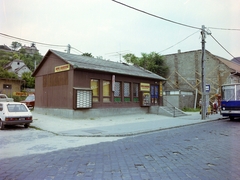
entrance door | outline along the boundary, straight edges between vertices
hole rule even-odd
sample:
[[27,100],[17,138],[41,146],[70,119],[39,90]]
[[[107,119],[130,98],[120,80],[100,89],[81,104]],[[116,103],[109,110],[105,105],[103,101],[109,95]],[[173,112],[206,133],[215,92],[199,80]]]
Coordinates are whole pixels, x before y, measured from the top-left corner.
[[159,99],[159,86],[157,85],[152,85],[150,86],[151,96],[151,105],[158,105]]

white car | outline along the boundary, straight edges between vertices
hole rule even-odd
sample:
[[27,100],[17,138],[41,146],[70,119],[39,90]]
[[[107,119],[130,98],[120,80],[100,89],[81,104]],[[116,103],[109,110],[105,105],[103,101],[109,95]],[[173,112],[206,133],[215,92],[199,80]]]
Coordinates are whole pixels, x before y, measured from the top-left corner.
[[28,128],[30,124],[31,122],[32,124],[32,114],[28,108],[24,103],[16,102],[0,102],[0,129],[3,130],[5,125],[24,125],[25,128]]

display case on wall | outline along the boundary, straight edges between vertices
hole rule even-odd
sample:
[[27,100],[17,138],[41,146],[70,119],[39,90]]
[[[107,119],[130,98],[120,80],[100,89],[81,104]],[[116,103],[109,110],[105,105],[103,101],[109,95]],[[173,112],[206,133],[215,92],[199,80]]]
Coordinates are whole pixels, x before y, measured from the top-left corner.
[[91,89],[75,88],[74,89],[74,109],[91,108],[92,108],[92,91]]

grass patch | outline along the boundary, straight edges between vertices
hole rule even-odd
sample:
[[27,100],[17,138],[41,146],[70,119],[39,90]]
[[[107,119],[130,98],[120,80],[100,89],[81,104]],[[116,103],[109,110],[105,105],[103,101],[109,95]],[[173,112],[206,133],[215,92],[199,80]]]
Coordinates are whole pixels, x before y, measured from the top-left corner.
[[200,112],[200,108],[195,108],[197,109],[185,107],[182,109],[182,111],[187,112]]

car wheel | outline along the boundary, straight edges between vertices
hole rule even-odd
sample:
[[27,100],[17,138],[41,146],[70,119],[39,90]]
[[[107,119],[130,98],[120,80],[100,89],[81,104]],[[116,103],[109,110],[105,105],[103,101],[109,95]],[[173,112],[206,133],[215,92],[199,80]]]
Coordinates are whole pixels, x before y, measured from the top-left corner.
[[0,121],[0,130],[3,130],[4,129],[4,125],[2,121]]
[[230,121],[233,121],[234,119],[234,117],[230,116]]
[[29,124],[24,124],[24,127],[27,128],[29,127]]

